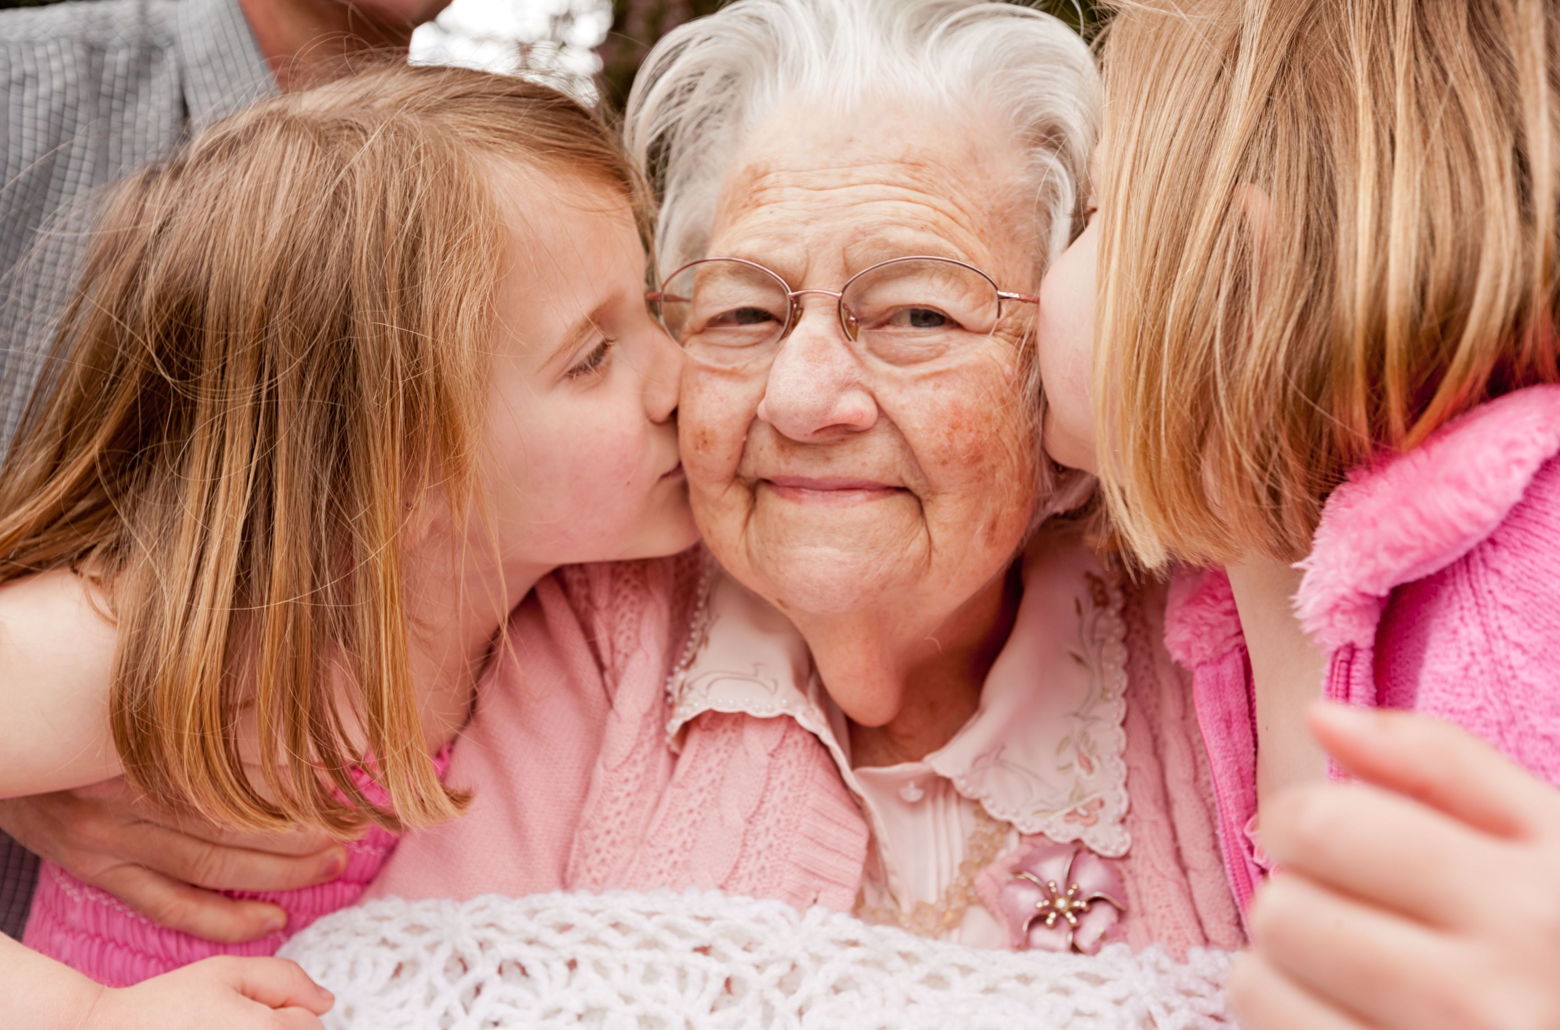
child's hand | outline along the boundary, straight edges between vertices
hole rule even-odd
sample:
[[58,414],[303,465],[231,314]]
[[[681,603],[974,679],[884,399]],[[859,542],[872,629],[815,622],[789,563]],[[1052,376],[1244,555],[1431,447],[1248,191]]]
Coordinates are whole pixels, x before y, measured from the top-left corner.
[[284,959],[217,957],[204,960],[127,988],[102,990],[80,1030],[321,1030],[320,1016],[334,1003],[330,993],[313,983],[297,964]]
[[1560,1027],[1560,791],[1535,779],[1470,734],[1427,716],[1397,712],[1363,712],[1326,704],[1312,713],[1312,728],[1332,756],[1358,783],[1310,786],[1279,798],[1262,812],[1261,844],[1280,868],[1252,905],[1252,950],[1238,961],[1230,983],[1232,1003],[1247,1030],[1378,1028],[1424,1030],[1551,1030]]

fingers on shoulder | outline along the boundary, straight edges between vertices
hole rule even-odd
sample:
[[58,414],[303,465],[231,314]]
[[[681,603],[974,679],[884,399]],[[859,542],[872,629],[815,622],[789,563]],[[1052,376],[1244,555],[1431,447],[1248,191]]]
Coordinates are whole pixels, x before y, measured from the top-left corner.
[[119,867],[99,878],[98,885],[153,922],[167,928],[224,944],[245,943],[278,931],[285,925],[286,915],[279,907],[263,902],[230,898],[218,893],[194,887],[141,867],[128,865]]
[[1485,741],[1460,726],[1420,712],[1368,710],[1334,704],[1319,704],[1311,714],[1311,727],[1342,767],[1357,778],[1417,801],[1492,834],[1517,837],[1532,828],[1536,821],[1560,822],[1560,795],[1549,784],[1537,779]]
[[1283,974],[1258,954],[1246,952],[1236,958],[1228,983],[1228,994],[1231,1008],[1249,1030],[1361,1030],[1359,1024],[1325,1003]]

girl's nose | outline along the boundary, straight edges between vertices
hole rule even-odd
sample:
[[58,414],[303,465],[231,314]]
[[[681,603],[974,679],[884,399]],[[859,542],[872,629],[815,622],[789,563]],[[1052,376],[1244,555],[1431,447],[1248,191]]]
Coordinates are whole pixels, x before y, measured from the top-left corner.
[[684,358],[682,350],[657,323],[651,327],[650,356],[644,380],[644,403],[647,416],[656,423],[666,422],[677,408],[679,385]]

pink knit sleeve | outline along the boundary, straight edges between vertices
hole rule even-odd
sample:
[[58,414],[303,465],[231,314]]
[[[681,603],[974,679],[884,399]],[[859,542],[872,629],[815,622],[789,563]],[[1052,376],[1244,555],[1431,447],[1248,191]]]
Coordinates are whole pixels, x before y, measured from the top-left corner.
[[686,631],[700,557],[697,551],[666,559],[567,567],[543,579],[510,619],[508,634],[479,687],[474,717],[455,745],[447,783],[474,794],[468,812],[445,824],[408,835],[369,892],[371,896],[464,898],[491,892],[518,895],[565,888],[570,884],[569,864],[598,778],[641,731],[661,734],[661,723],[637,708],[654,704],[667,674],[671,649]]
[[509,620],[507,644],[496,655],[479,688],[474,716],[454,747],[447,783],[473,793],[466,813],[442,825],[413,832],[403,840],[365,896],[466,898],[491,891],[517,895],[562,888],[569,846],[600,747],[610,701],[578,598],[570,599],[556,576],[545,578]]
[[1132,801],[1126,822],[1134,843],[1125,862],[1130,903],[1125,927],[1128,941],[1136,950],[1156,942],[1178,956],[1190,947],[1238,948],[1245,943],[1240,916],[1226,880],[1211,780],[1192,702],[1189,678],[1176,668],[1162,646],[1163,592],[1149,583],[1130,595],[1126,611],[1129,687],[1126,760]]
[[[1367,651],[1355,657],[1368,663],[1353,670],[1354,694],[1375,689],[1376,697],[1353,700],[1432,713],[1464,726],[1550,782],[1560,786],[1560,664],[1554,659],[1560,635],[1560,460],[1550,460],[1539,473],[1520,502],[1485,540],[1441,571],[1393,590],[1377,630],[1374,656]],[[1341,654],[1333,669],[1340,681],[1348,671]],[[1349,684],[1329,682],[1332,694],[1349,689]]]
[[1249,659],[1227,575],[1217,570],[1179,572],[1171,586],[1166,610],[1164,639],[1168,652],[1190,675],[1193,710],[1207,761],[1206,785],[1217,809],[1218,840],[1231,893],[1243,914],[1264,874],[1246,829],[1256,813],[1256,741]]

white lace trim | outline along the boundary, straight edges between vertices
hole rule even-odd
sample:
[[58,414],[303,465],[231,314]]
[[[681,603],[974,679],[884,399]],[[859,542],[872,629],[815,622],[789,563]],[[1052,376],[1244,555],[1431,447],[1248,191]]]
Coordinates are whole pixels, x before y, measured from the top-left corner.
[[799,633],[781,613],[710,562],[699,579],[700,594],[687,644],[666,684],[672,706],[667,728],[669,744],[677,748],[683,727],[698,715],[708,711],[768,718],[785,714],[828,743],[831,733],[808,647]]
[[[704,646],[707,639],[710,618],[709,603],[712,584],[719,567],[709,552],[699,545],[699,573],[696,588],[696,603],[683,645],[668,677],[665,688],[675,701],[676,691],[689,667]],[[674,715],[667,729],[669,737],[676,735]]]
[[[1059,843],[1078,841],[1105,857],[1126,855],[1132,841],[1124,822],[1130,803],[1125,752],[1127,743],[1125,727],[1128,681],[1124,596],[1117,575],[1102,572],[1085,580],[1104,595],[1081,604],[1077,620],[1077,650],[1067,654],[1087,671],[1083,695],[1073,695],[1067,717],[1047,723],[1020,710],[991,719],[1024,728],[1028,737],[1010,758],[1008,742],[1000,737],[989,739],[979,751],[956,754],[958,739],[930,759],[965,796],[977,799],[991,816],[1012,824],[1025,834],[1041,834]],[[1044,726],[1045,736],[1035,735],[1036,726]],[[1093,770],[1080,768],[1086,760]]]
[[1109,945],[1096,956],[993,951],[934,941],[818,908],[801,912],[781,902],[738,898],[707,891],[477,897],[467,902],[382,900],[329,915],[299,934],[282,950],[337,996],[325,1023],[330,1030],[471,1030],[504,1027],[595,1027],[619,1030],[762,1028],[772,1027],[928,1030],[1119,1028],[1126,1030],[1191,1030],[1234,1026],[1222,1003],[1229,954],[1199,949],[1178,963],[1157,947],[1135,954],[1123,945]]

